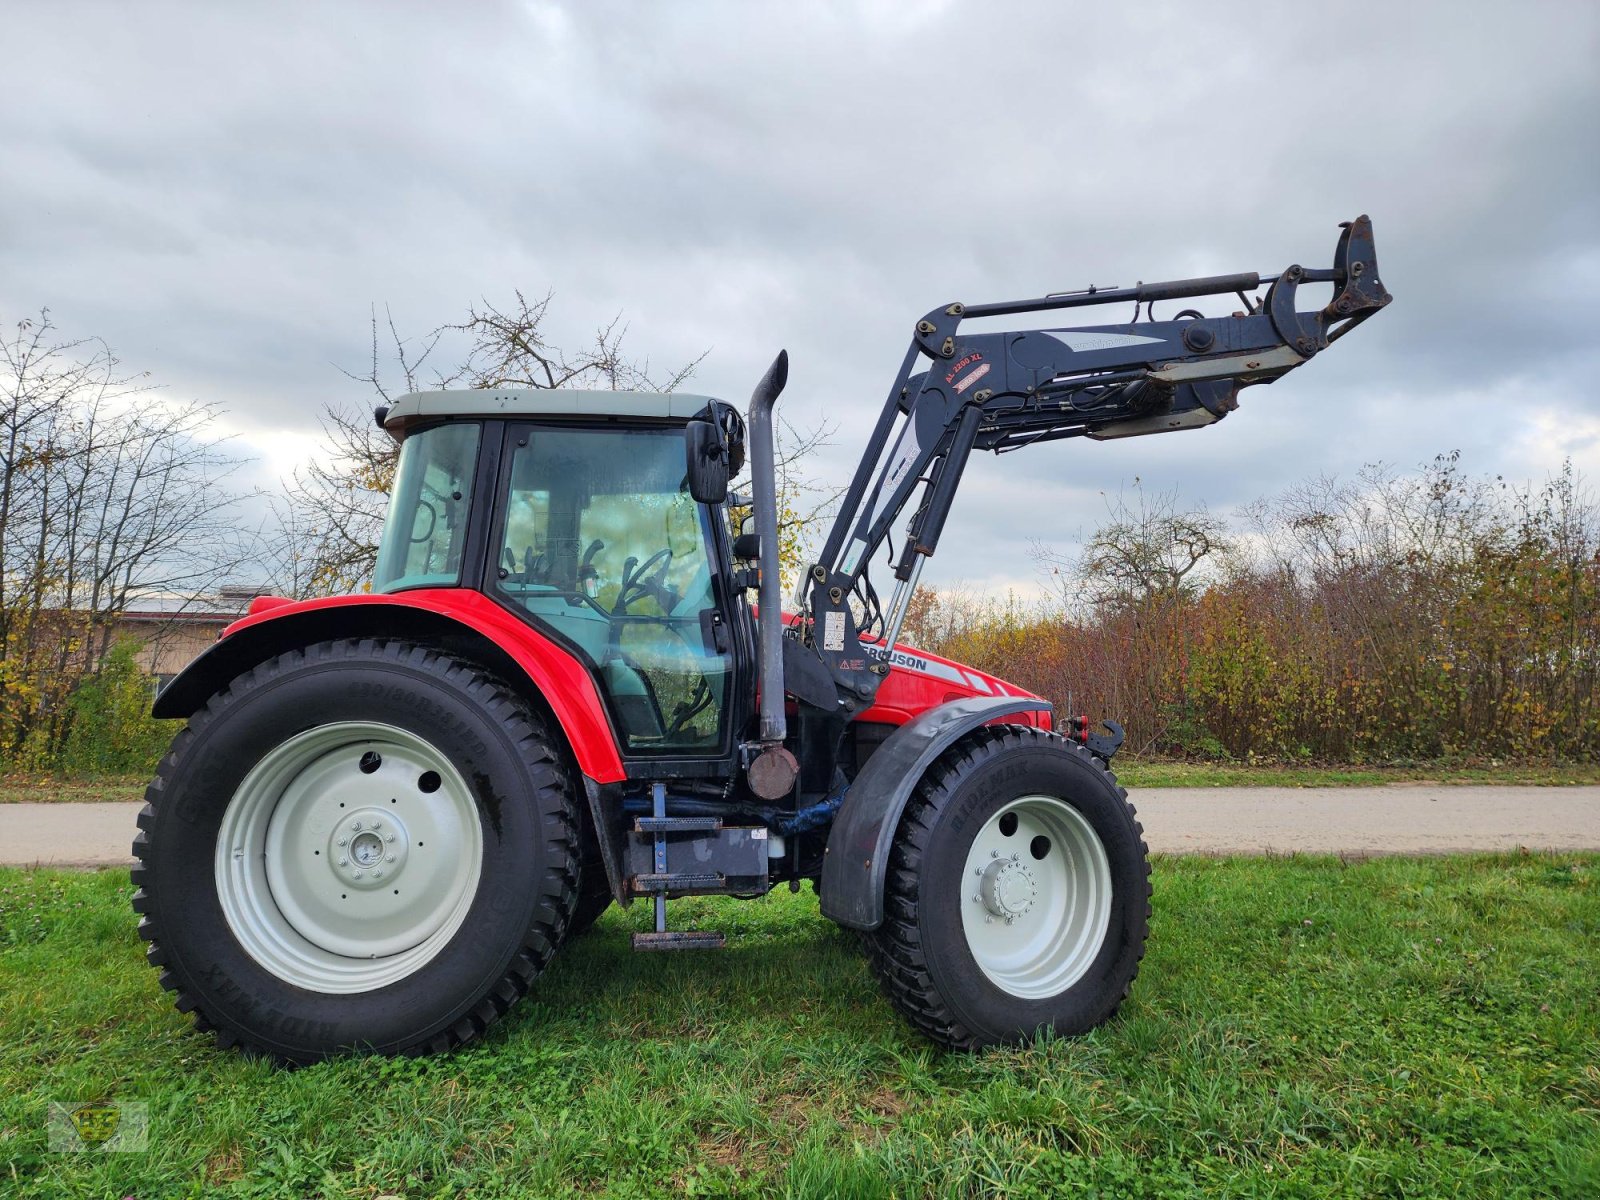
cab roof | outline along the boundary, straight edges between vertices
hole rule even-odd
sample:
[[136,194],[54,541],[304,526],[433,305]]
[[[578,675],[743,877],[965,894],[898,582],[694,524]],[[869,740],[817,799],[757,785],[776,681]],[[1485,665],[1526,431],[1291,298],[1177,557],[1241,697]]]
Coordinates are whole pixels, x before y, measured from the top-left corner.
[[403,438],[408,429],[423,422],[445,418],[586,417],[640,418],[683,421],[702,411],[712,398],[685,392],[663,393],[570,389],[501,389],[436,390],[410,393],[397,398],[383,416],[383,426],[395,439]]

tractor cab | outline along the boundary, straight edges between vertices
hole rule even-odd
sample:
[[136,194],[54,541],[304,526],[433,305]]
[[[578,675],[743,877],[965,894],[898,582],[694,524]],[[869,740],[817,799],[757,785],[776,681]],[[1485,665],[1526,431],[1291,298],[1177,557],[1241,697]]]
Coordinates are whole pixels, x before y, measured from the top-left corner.
[[731,704],[745,673],[735,661],[732,625],[749,619],[741,598],[724,585],[731,552],[723,507],[694,499],[686,466],[686,426],[719,403],[703,396],[539,390],[421,392],[400,398],[384,415],[384,426],[401,441],[399,463],[374,575],[374,591],[389,594],[420,588],[474,586],[576,656],[595,678],[625,758],[721,760],[731,755],[735,724]]

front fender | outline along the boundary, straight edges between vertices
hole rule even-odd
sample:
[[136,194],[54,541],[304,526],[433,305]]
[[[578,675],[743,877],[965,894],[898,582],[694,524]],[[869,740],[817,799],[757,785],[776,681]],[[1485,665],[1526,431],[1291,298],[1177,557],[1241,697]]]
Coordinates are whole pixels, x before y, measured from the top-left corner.
[[220,639],[186,667],[157,697],[152,714],[159,718],[188,718],[229,680],[278,654],[332,638],[403,637],[466,655],[499,672],[508,685],[523,690],[551,713],[583,774],[600,784],[619,782],[626,776],[605,708],[588,668],[570,651],[480,593],[467,589],[415,589],[394,594],[340,596],[264,607],[227,628]]
[[891,734],[867,761],[848,791],[830,832],[822,871],[821,906],[822,913],[843,926],[873,931],[884,921],[883,897],[892,843],[904,808],[926,769],[957,739],[981,725],[1007,714],[1052,710],[1049,702],[1036,697],[976,697],[948,702],[923,713]]

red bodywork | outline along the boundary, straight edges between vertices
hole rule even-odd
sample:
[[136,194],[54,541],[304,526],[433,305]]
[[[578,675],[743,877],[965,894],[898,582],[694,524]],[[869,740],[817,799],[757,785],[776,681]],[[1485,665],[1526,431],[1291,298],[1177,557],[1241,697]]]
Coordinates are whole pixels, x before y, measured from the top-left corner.
[[[449,619],[485,637],[513,659],[550,706],[584,774],[599,783],[618,783],[627,777],[604,704],[588,668],[567,649],[479,592],[462,588],[436,588],[385,594],[349,595],[301,601],[262,596],[251,603],[248,615],[224,629],[221,638],[230,639],[274,622],[336,609],[383,606],[420,610]],[[1033,696],[1028,692],[984,672],[903,644],[897,644],[890,667],[872,706],[858,715],[860,720],[899,726],[943,702],[977,696]],[[1008,721],[1050,728],[1050,712],[1031,712],[1003,718]]]
[[[876,694],[873,705],[860,714],[859,720],[901,725],[930,709],[947,702],[972,697],[1010,696],[1035,698],[1033,693],[977,669],[902,643],[896,643],[891,660],[891,670]],[[1051,728],[1052,716],[1050,710],[1012,714],[996,719],[1012,724],[1034,725],[1046,729]],[[877,642],[862,638],[863,644],[875,649]]]
[[349,595],[294,602],[266,596],[252,602],[247,616],[223,630],[224,639],[262,625],[306,613],[356,606],[396,606],[423,610],[451,619],[487,638],[511,657],[525,672],[551,708],[569,742],[580,769],[598,783],[614,783],[626,778],[614,734],[594,682],[586,667],[566,649],[479,592],[461,588],[416,589],[392,594]]

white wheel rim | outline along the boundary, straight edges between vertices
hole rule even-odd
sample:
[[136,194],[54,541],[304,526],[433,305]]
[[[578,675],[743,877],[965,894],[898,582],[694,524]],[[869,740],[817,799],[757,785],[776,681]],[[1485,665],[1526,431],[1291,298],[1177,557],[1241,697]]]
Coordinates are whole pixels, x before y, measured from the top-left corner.
[[1058,996],[1084,976],[1103,945],[1110,927],[1112,888],[1110,864],[1101,840],[1078,809],[1058,798],[1031,794],[1008,803],[979,830],[969,851],[962,876],[961,918],[969,950],[988,979],[1009,994],[1029,1000]]
[[243,779],[223,814],[214,867],[220,904],[233,935],[259,965],[291,984],[324,994],[372,991],[407,977],[434,958],[460,928],[477,890],[483,859],[482,833],[471,791],[451,761],[422,737],[392,726],[369,722],[342,722],[317,727],[287,740],[265,755]]

